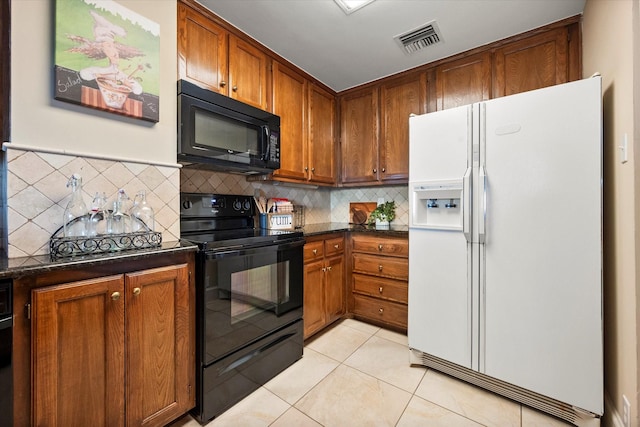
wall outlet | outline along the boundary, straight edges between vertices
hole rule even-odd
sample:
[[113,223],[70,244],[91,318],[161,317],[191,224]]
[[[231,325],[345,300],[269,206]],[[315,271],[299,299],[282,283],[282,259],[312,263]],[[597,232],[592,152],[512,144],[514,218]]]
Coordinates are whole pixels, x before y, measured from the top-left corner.
[[631,425],[630,403],[625,395],[622,396],[623,402],[623,411],[622,416],[623,420],[623,426],[626,427],[630,427]]

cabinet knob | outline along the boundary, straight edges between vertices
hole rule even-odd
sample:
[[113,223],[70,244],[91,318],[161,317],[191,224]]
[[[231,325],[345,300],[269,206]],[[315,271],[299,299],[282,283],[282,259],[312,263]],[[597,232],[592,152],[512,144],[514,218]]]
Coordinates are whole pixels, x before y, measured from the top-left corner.
[[383,308],[379,308],[379,313],[382,314],[383,314],[384,310]]
[[379,288],[379,293],[382,294],[383,292],[383,288],[381,285]]
[[315,172],[315,168],[313,166],[311,169],[311,172]]
[[378,245],[378,250],[381,251],[383,250],[383,245],[381,244]]
[[373,173],[377,173],[377,169],[373,169]]
[[308,171],[309,168],[308,167],[304,167],[304,170],[305,172]]
[[317,255],[317,249],[313,249],[312,251],[314,255]]
[[383,270],[383,266],[382,265],[378,265],[380,266],[378,267],[380,272]]
[[137,287],[133,289],[133,294],[134,296],[138,296],[141,292],[141,288]]
[[119,300],[120,296],[120,293],[118,292],[113,292],[111,296],[111,298],[114,302],[115,301]]
[[226,86],[226,82],[225,81],[221,81],[220,83],[220,87],[224,87]]
[[238,88],[237,86],[233,86],[232,89],[234,92],[237,92]]
[[322,272],[326,272],[327,270],[326,266],[325,268],[324,266],[322,269]]
[[327,271],[331,271],[332,267],[330,266],[328,266],[327,269]]
[[334,247],[335,249],[339,249],[340,245],[339,247],[339,244],[335,244]]
[[383,167],[381,171],[383,172],[381,173],[385,173],[386,169]]

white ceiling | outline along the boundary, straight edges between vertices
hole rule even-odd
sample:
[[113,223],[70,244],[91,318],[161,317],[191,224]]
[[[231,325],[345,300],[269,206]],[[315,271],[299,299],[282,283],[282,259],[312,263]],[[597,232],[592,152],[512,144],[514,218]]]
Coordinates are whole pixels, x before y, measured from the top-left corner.
[[[585,0],[378,0],[349,15],[345,14],[333,0],[197,0],[216,14],[336,91],[340,91],[492,42],[584,12]],[[410,55],[405,54],[393,38],[433,20],[437,22],[444,42],[434,45]]]

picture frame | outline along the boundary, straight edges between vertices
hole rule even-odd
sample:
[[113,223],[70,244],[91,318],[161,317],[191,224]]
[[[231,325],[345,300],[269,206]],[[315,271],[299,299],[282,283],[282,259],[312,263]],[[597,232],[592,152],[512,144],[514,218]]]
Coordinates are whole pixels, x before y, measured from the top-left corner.
[[130,10],[113,0],[55,0],[54,99],[152,122],[159,122],[160,48],[160,25]]

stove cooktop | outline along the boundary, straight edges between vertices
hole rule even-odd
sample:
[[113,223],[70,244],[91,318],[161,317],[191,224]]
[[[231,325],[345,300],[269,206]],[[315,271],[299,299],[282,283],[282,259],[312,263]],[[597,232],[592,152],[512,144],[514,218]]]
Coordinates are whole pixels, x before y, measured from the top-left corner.
[[294,230],[277,230],[255,229],[234,229],[230,230],[208,231],[193,233],[183,234],[180,239],[198,245],[201,250],[217,250],[255,246],[261,246],[266,244],[281,243],[303,239],[303,232]]

